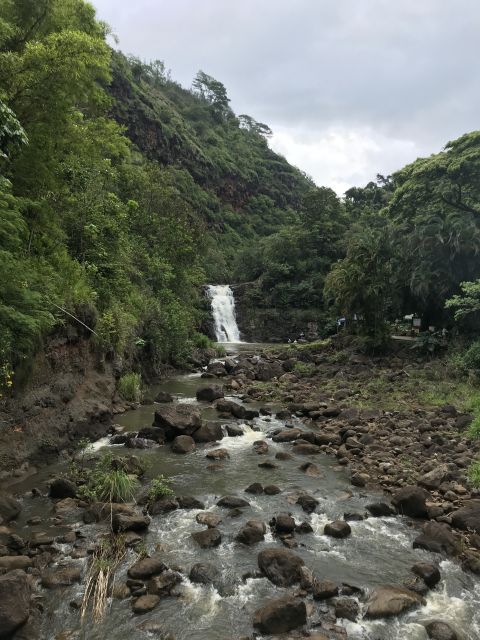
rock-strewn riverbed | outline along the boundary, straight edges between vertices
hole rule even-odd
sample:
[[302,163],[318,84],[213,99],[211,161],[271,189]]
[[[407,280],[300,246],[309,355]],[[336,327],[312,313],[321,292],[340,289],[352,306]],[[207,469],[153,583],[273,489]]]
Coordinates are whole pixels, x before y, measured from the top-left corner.
[[[383,409],[358,407],[358,387],[381,369],[394,375],[406,369],[403,361],[388,367],[360,359],[339,367],[328,353],[309,354],[311,378],[299,378],[295,355],[288,350],[277,354],[239,354],[211,364],[203,374],[177,377],[156,388],[159,402],[122,415],[112,437],[97,446],[115,453],[143,483],[135,504],[104,506],[81,499],[78,485],[62,478],[67,468],[61,462],[12,487],[0,497],[0,592],[0,638],[65,640],[76,638],[155,638],[234,640],[257,637],[290,637],[375,639],[478,638],[480,626],[480,581],[477,576],[476,533],[479,501],[466,482],[465,469],[474,455],[458,429],[465,420],[455,407]],[[111,536],[111,529],[124,536],[126,549],[117,569],[106,616],[94,625],[88,613],[82,625],[79,612],[88,566],[103,536]],[[148,480],[161,473],[172,477],[175,495],[145,503]]]

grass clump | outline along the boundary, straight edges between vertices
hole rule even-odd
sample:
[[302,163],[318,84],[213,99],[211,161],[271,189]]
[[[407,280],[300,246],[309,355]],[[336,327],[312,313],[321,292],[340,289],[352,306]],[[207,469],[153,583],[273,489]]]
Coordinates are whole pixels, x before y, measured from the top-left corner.
[[471,464],[467,471],[467,477],[469,482],[472,486],[476,488],[480,488],[480,459]]
[[94,468],[88,472],[86,484],[80,489],[84,496],[90,499],[103,502],[116,503],[130,502],[134,500],[137,491],[139,487],[138,479],[122,468],[121,461],[116,459],[110,454],[104,454],[97,462]]
[[480,438],[480,414],[475,417],[470,425],[469,424],[468,431],[468,435],[470,438],[475,440]]
[[140,402],[142,395],[141,374],[131,372],[133,373],[124,374],[119,380],[117,386],[119,395],[125,400],[131,402]]
[[316,372],[316,366],[312,363],[298,361],[295,365],[293,371],[297,376],[301,378],[305,378],[312,377]]
[[174,492],[171,487],[172,480],[162,475],[159,475],[151,481],[149,489],[148,496],[149,502],[154,502],[158,499],[164,497],[173,496]]

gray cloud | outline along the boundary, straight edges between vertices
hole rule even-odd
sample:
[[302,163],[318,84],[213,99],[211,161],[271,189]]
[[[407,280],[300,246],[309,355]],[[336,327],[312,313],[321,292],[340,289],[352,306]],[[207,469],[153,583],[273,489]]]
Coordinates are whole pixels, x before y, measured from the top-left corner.
[[174,77],[187,87],[198,69],[202,69],[225,83],[237,114],[245,112],[270,125],[276,133],[271,144],[322,184],[330,184],[340,191],[350,185],[369,181],[377,172],[389,173],[417,156],[438,151],[447,141],[479,126],[480,86],[476,71],[480,50],[480,6],[477,0],[268,0],[135,0],[94,0],[99,17],[109,22],[120,40],[119,48],[146,59],[161,58],[171,70]]

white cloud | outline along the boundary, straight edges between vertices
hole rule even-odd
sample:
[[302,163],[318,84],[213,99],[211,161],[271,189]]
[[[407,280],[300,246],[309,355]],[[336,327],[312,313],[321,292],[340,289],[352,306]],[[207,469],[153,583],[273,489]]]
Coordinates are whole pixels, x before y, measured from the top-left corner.
[[313,178],[317,185],[330,186],[341,196],[350,186],[362,186],[375,178],[377,173],[387,175],[421,155],[420,150],[413,141],[390,138],[368,128],[356,130],[339,127],[329,128],[325,131],[308,131],[286,127],[277,127],[270,143],[272,148],[283,155],[293,164],[304,170]]

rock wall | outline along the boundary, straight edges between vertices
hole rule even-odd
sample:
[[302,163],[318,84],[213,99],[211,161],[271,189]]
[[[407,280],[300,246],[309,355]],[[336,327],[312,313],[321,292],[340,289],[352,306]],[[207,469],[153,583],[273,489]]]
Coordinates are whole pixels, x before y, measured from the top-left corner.
[[302,309],[275,307],[264,307],[255,283],[232,285],[235,298],[237,322],[243,339],[248,342],[286,342],[290,339],[295,340],[303,333],[307,339],[314,340],[321,337],[322,317],[323,311],[315,308]]
[[0,407],[0,479],[8,478],[12,470],[21,471],[21,465],[27,461],[35,465],[42,465],[56,459],[61,451],[72,447],[75,441],[82,437],[97,438],[108,430],[115,408],[115,372],[113,363],[102,361],[88,340],[83,337],[72,338],[55,338],[34,358],[27,376],[28,381],[23,386],[17,382],[16,396],[2,400]]

